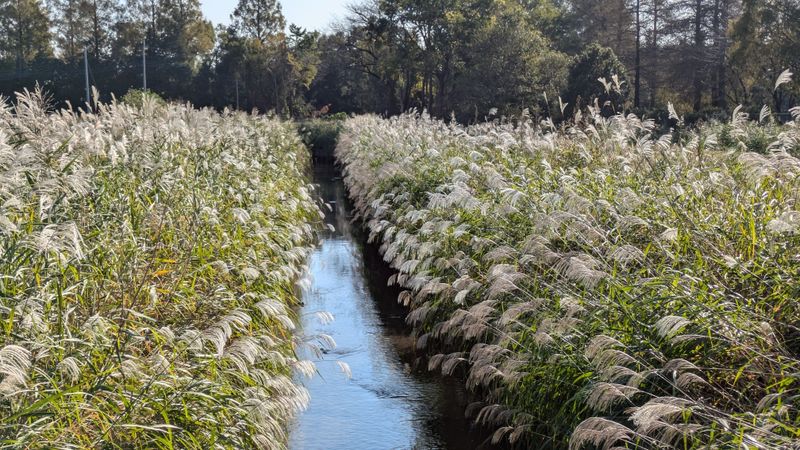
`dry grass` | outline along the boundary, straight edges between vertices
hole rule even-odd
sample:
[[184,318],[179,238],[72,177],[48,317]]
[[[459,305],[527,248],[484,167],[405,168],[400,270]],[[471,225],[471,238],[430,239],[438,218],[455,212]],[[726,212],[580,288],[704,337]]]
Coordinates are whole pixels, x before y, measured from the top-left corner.
[[20,95],[16,106],[0,105],[0,406],[0,448],[280,448],[285,444],[285,423],[306,401],[306,392],[292,381],[294,367],[314,371],[293,355],[300,338],[293,337],[295,286],[314,238],[311,224],[320,214],[305,183],[306,152],[292,126],[274,120],[144,101],[140,109],[121,104],[96,105],[96,113],[49,112],[40,93]]
[[448,373],[467,366],[467,384],[486,400],[473,408],[477,419],[497,426],[496,437],[524,447],[562,447],[571,439],[571,448],[735,448],[773,448],[796,445],[800,424],[796,402],[800,364],[800,313],[796,301],[800,269],[800,159],[800,121],[778,125],[753,123],[736,111],[730,122],[657,136],[653,122],[621,115],[605,119],[591,110],[576,122],[557,128],[551,123],[486,124],[466,129],[413,114],[389,120],[368,116],[348,121],[337,152],[358,211],[388,261],[399,272],[393,280],[407,289],[399,299],[414,309],[408,318],[418,332],[418,346],[430,352],[430,368]]

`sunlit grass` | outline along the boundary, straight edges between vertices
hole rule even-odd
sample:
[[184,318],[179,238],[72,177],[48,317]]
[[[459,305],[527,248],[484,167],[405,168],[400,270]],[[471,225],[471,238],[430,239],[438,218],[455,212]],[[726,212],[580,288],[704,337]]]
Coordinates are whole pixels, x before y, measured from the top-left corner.
[[309,157],[292,125],[270,119],[145,101],[139,109],[121,104],[96,105],[96,113],[47,112],[41,94],[26,94],[0,110],[0,448],[281,448],[285,443],[285,424],[306,402],[307,392],[293,382],[293,370],[313,372],[313,366],[295,359],[294,314],[296,287],[313,240],[312,224],[320,218],[305,177]]
[[551,123],[489,124],[466,128],[412,115],[386,120],[371,116],[348,120],[337,151],[351,196],[386,258],[399,273],[389,281],[407,288],[398,299],[413,308],[408,319],[416,328],[418,347],[429,352],[429,369],[465,377],[466,384],[485,400],[468,408],[475,419],[496,428],[495,441],[508,440],[522,447],[610,448],[619,445],[629,448],[774,448],[795,443],[800,429],[796,401],[800,363],[800,312],[797,307],[800,237],[800,159],[799,109],[794,110],[795,121],[781,126],[771,124],[768,110],[757,125],[736,112],[730,122],[658,135],[654,123],[630,116],[585,115],[578,123],[557,128]]

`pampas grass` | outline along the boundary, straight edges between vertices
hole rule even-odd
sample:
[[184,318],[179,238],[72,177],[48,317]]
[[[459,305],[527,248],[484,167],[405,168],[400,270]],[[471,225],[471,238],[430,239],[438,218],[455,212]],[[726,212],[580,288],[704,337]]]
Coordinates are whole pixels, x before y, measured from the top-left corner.
[[25,92],[14,103],[0,102],[0,429],[0,448],[127,448],[134,449],[283,448],[287,421],[307,402],[307,393],[291,379],[294,369],[310,374],[315,370],[295,357],[292,331],[295,321],[295,286],[313,242],[312,226],[319,214],[304,177],[308,157],[292,125],[269,119],[144,101],[140,108],[117,103],[93,105],[93,111],[51,111],[41,92]]
[[[408,318],[418,335],[418,347],[430,353],[429,368],[448,374],[465,374],[465,381],[488,405],[478,418],[497,427],[493,440],[512,442],[522,448],[718,448],[778,448],[796,445],[799,428],[796,373],[800,365],[800,311],[795,303],[799,263],[800,121],[779,126],[762,117],[759,125],[737,109],[729,122],[685,130],[678,112],[670,104],[670,114],[680,129],[659,136],[654,123],[629,114],[605,118],[592,109],[560,128],[549,122],[490,123],[465,128],[413,114],[386,120],[368,115],[347,121],[337,151],[358,217],[364,220],[386,259],[398,272],[391,281],[405,288],[399,300],[413,309]],[[791,81],[785,72],[775,86]]]

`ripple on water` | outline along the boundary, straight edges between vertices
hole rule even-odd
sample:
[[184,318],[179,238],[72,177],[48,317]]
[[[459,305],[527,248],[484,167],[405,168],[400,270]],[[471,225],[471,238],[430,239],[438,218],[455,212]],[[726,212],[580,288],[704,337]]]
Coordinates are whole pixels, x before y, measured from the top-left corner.
[[[326,214],[326,221],[334,225],[337,231],[328,233],[310,259],[309,268],[313,285],[304,293],[301,325],[304,335],[324,333],[334,337],[338,347],[317,357],[310,353],[300,355],[315,361],[320,375],[303,382],[310,392],[311,401],[308,410],[299,415],[291,431],[290,449],[326,449],[371,450],[420,448],[465,449],[478,447],[463,416],[464,400],[459,400],[460,384],[440,378],[413,374],[410,368],[414,345],[403,324],[404,311],[395,301],[397,293],[386,287],[387,271],[373,249],[361,247],[357,230],[350,229],[347,203],[341,181],[335,180],[330,171],[318,170],[316,174],[322,198],[337,201],[337,208]],[[324,310],[332,313],[336,320],[326,325],[317,323],[312,313]],[[348,363],[353,378],[347,379],[336,361]]]

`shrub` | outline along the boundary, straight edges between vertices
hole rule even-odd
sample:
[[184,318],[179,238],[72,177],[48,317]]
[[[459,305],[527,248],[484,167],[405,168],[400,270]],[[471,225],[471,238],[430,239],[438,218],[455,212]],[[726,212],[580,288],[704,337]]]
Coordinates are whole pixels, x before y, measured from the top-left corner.
[[156,106],[162,106],[166,105],[166,101],[161,96],[154,92],[149,90],[145,91],[141,89],[131,89],[121,98],[121,102],[135,108],[142,108],[147,102]]
[[[576,107],[593,106],[595,99],[606,117],[623,112],[625,105],[629,98],[630,90],[627,80],[625,67],[610,48],[593,44],[588,47],[580,54],[576,56],[569,70],[566,89],[562,94],[563,101],[572,104],[570,111],[574,112]],[[615,76],[620,87],[607,90],[599,80],[601,78],[605,79],[607,83],[612,83]]]
[[315,158],[333,159],[333,155],[338,139],[343,127],[344,119],[346,119],[346,114],[339,114],[321,119],[315,119],[304,122],[300,125],[300,132],[304,143],[312,152]]

